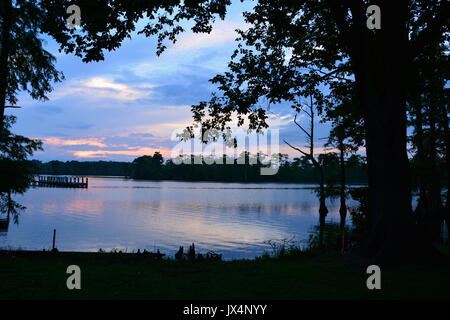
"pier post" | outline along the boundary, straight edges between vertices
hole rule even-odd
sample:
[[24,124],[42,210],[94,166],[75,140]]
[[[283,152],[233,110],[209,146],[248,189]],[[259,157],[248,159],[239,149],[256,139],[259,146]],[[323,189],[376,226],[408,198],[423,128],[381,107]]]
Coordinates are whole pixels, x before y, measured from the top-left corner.
[[55,241],[56,233],[56,229],[54,229],[53,232],[53,243],[52,248],[54,251],[55,247]]

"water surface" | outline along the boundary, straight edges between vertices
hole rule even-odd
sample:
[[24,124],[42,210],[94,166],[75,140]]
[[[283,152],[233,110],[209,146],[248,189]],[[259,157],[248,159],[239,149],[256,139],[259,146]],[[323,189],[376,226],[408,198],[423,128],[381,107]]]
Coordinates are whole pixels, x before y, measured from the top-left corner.
[[[318,223],[318,202],[311,185],[297,184],[261,184],[154,181],[139,181],[108,177],[89,177],[89,189],[78,189],[39,187],[29,189],[24,195],[14,198],[28,208],[20,216],[18,225],[10,223],[8,231],[0,231],[0,248],[39,250],[51,248],[53,229],[56,229],[56,246],[63,251],[97,251],[101,248],[108,251],[114,248],[130,251],[140,249],[157,250],[172,256],[181,244],[187,248],[193,241],[200,252],[214,251],[223,254],[224,259],[251,258],[261,255],[269,246],[265,242],[272,239],[292,238],[296,241],[308,239],[312,226]],[[339,201],[328,202],[328,221],[339,221]]]

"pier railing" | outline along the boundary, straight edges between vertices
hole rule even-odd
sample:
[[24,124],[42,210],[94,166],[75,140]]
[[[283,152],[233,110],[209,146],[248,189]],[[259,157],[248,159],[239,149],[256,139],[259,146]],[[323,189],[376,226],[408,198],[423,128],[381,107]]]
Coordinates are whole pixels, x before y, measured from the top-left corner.
[[55,187],[59,187],[88,188],[88,177],[72,176],[41,176],[39,175],[35,181],[35,185],[40,186]]

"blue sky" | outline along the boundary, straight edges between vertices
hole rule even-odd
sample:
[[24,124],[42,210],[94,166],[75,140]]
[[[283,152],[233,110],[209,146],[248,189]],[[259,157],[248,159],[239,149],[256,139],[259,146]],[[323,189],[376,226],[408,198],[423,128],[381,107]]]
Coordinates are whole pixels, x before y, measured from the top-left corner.
[[[126,40],[118,50],[106,54],[103,62],[85,64],[76,56],[59,53],[56,43],[47,38],[45,48],[57,57],[57,69],[64,73],[66,80],[55,85],[49,101],[43,102],[34,101],[25,94],[20,94],[18,103],[22,109],[7,109],[7,113],[16,115],[19,119],[13,129],[15,133],[44,140],[44,152],[39,152],[33,157],[42,161],[57,160],[107,160],[130,161],[139,156],[159,151],[167,158],[177,142],[170,139],[174,130],[183,128],[192,123],[191,105],[208,99],[215,88],[208,80],[218,73],[224,72],[231,55],[236,46],[236,28],[246,28],[241,13],[250,7],[248,3],[242,4],[238,1],[232,5],[225,21],[217,21],[211,34],[201,34],[185,33],[159,57],[155,54],[156,40],[136,35]],[[280,129],[280,137],[298,146],[305,146],[306,139],[292,121],[293,115],[288,105],[271,106],[270,126]],[[329,128],[328,124],[316,124],[316,139],[327,136]],[[280,151],[293,157],[299,154],[280,142]],[[320,153],[323,139],[316,142]]]

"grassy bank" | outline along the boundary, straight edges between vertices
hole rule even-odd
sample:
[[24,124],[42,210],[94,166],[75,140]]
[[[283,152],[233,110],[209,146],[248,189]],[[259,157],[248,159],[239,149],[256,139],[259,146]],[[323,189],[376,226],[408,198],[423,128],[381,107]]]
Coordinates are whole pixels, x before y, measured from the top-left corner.
[[[450,299],[450,269],[448,264],[444,265],[419,264],[413,265],[382,266],[382,290],[369,291],[366,287],[366,264],[354,257],[343,257],[336,254],[324,254],[285,260],[269,259],[265,260],[213,261],[194,262],[167,260],[157,260],[137,254],[57,252],[16,252],[0,252],[0,299],[7,299],[434,299]],[[74,264],[81,267],[81,290],[67,290],[66,285],[66,267]]]

